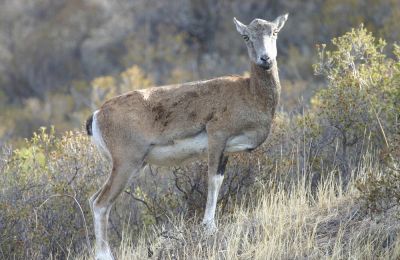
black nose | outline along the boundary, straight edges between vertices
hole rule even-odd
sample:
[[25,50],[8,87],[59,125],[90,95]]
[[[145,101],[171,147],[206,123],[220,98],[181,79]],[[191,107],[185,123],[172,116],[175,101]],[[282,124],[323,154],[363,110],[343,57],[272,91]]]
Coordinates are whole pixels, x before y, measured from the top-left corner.
[[272,64],[272,60],[266,55],[263,55],[260,57],[261,63],[260,65],[264,68],[267,69],[271,68]]
[[270,61],[270,58],[265,55],[262,55],[260,58],[260,60],[264,63],[266,63]]

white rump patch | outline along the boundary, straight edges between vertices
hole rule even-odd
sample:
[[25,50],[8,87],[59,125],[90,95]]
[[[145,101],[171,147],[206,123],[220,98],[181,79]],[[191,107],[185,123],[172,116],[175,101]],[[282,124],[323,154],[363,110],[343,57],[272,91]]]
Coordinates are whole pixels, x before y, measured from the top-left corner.
[[111,155],[106,145],[102,136],[102,134],[97,122],[97,113],[100,111],[96,110],[93,115],[92,129],[93,137],[92,135],[92,140],[95,144],[105,156],[111,159]]

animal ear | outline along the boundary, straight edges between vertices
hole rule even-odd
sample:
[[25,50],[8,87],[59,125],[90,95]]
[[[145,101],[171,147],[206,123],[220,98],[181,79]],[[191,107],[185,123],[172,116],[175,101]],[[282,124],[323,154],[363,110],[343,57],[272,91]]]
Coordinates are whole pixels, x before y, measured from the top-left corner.
[[280,16],[278,16],[274,21],[275,25],[276,24],[278,32],[280,29],[281,31],[281,29],[284,25],[288,18],[288,13],[285,14]]
[[234,17],[233,20],[236,26],[237,31],[242,35],[243,35],[247,33],[247,26],[242,23]]

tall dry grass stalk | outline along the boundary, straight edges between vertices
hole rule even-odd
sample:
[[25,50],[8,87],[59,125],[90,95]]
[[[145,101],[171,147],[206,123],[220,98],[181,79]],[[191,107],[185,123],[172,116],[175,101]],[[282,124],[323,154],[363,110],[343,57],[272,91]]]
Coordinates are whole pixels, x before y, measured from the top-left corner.
[[[400,225],[399,221],[389,214],[385,216],[370,218],[357,199],[357,191],[353,187],[356,180],[351,180],[345,189],[339,179],[335,177],[338,173],[334,171],[326,174],[316,190],[312,189],[311,182],[303,175],[288,188],[281,185],[266,185],[270,187],[277,187],[270,190],[262,190],[256,195],[252,194],[229,215],[219,214],[218,232],[208,237],[199,225],[197,219],[185,220],[181,218],[171,219],[167,226],[156,226],[140,234],[129,233],[129,227],[125,228],[121,245],[114,253],[118,259],[260,259],[395,259],[400,257],[400,240],[394,241]],[[369,170],[379,170],[372,165],[370,160],[365,160],[366,164],[361,167],[360,177]],[[82,255],[77,259],[91,259],[87,256]]]

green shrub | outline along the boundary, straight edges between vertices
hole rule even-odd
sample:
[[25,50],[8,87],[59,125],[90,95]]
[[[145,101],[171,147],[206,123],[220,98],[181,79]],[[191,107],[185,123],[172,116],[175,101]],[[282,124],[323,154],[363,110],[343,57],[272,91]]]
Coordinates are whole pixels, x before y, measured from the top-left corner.
[[391,113],[387,115],[387,120],[392,124],[390,128],[385,131],[386,133],[385,137],[387,142],[385,149],[380,150],[377,156],[380,162],[386,166],[381,170],[381,174],[377,174],[378,171],[373,167],[369,167],[369,171],[365,178],[358,180],[357,187],[360,192],[360,197],[364,202],[367,208],[372,212],[380,212],[394,209],[398,216],[400,216],[400,130],[400,46],[394,45],[396,61],[393,65],[393,70],[392,77],[388,79],[389,83],[394,87],[388,89],[386,93],[387,97],[386,106],[390,109]]
[[79,132],[67,132],[62,138],[55,138],[54,129],[47,130],[43,127],[39,133],[35,133],[31,140],[26,140],[26,145],[13,151],[3,152],[2,157],[0,192],[0,247],[2,258],[9,259],[42,259],[49,256],[64,257],[69,254],[68,250],[78,250],[86,245],[82,243],[86,237],[85,223],[79,208],[81,206],[88,225],[91,221],[87,199],[99,186],[99,176],[105,175],[108,169],[103,160],[97,153],[90,144],[87,137]]
[[[324,45],[319,46],[319,60],[314,66],[316,74],[324,77],[327,83],[326,87],[318,91],[312,99],[312,107],[302,119],[301,123],[309,130],[307,137],[316,139],[323,158],[324,163],[339,168],[342,178],[347,179],[351,178],[351,173],[364,172],[369,173],[358,180],[357,187],[360,192],[360,197],[370,211],[377,211],[400,206],[400,169],[399,165],[400,155],[400,87],[400,46],[394,45],[394,55],[390,56],[386,55],[384,49],[386,45],[383,39],[376,40],[362,25],[339,37],[332,40],[332,47],[328,48]],[[372,159],[368,159],[369,166],[365,167],[367,152],[377,155]],[[378,170],[374,165],[379,162],[381,166]]]
[[322,149],[328,149],[324,146],[336,147],[334,151],[337,156],[337,164],[344,178],[349,178],[352,168],[358,165],[363,153],[368,149],[380,150],[388,148],[389,144],[388,139],[396,134],[396,123],[398,119],[398,93],[398,85],[394,82],[398,73],[398,63],[385,55],[384,50],[386,43],[383,39],[376,40],[362,25],[358,28],[354,29],[340,37],[332,39],[332,50],[327,50],[326,45],[320,45],[319,50],[319,61],[314,65],[315,73],[321,76],[326,80],[327,86],[316,93],[312,100],[312,110],[308,113],[313,113],[314,121],[310,124],[319,126],[317,136]]

